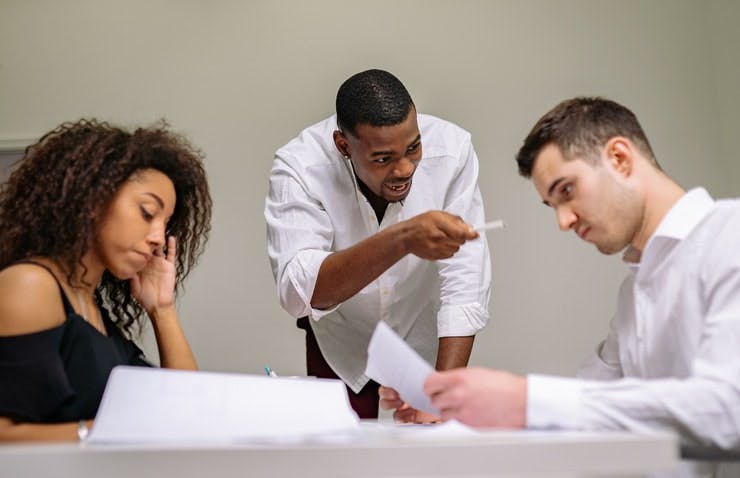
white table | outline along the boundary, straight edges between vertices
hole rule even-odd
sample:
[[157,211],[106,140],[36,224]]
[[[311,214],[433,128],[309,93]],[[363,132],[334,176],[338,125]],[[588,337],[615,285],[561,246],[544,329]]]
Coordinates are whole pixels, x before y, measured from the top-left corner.
[[648,473],[673,468],[678,462],[677,438],[668,434],[638,435],[629,433],[529,432],[487,432],[465,437],[417,436],[389,431],[387,427],[377,427],[376,431],[351,442],[324,443],[173,446],[144,447],[140,446],[88,447],[70,444],[0,446],[0,476],[18,478],[34,477],[73,478],[134,478],[247,477],[251,478],[300,476],[305,477],[525,477],[643,476]]

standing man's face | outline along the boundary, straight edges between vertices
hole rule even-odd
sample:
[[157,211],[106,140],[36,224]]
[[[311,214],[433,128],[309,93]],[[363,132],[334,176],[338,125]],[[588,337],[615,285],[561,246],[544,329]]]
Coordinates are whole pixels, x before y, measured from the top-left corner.
[[592,243],[604,254],[613,254],[621,251],[629,245],[637,235],[644,220],[644,210],[638,195],[629,187],[622,174],[613,164],[608,154],[603,150],[597,163],[584,159],[565,160],[558,146],[551,144],[542,149],[535,162],[532,172],[533,183],[544,203],[555,210],[558,224],[562,231],[573,230],[582,240]]
[[348,132],[335,132],[334,138],[338,149],[343,154],[350,156],[357,177],[377,196],[391,202],[401,201],[409,194],[414,173],[422,155],[421,136],[418,128],[416,110],[412,107],[406,119],[401,123],[390,126],[372,126],[365,124],[357,125],[355,134]]

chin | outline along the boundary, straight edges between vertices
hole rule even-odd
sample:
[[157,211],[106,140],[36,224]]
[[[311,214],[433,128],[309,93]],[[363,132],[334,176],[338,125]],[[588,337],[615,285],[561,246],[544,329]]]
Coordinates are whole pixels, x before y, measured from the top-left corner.
[[395,203],[403,201],[405,201],[408,196],[410,192],[410,187],[409,190],[402,196],[392,195],[394,196],[383,196],[384,199],[390,203]]
[[602,245],[596,244],[596,248],[603,254],[608,255],[613,255],[622,252],[627,246],[611,245],[613,244]]
[[385,198],[388,203],[398,203],[403,201],[406,199],[406,195],[402,198],[395,197],[391,198]]
[[130,268],[109,268],[107,271],[117,279],[124,281],[130,280],[139,272]]

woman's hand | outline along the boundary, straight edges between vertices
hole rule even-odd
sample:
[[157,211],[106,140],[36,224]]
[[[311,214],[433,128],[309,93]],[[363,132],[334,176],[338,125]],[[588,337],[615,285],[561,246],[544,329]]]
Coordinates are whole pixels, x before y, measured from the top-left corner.
[[174,304],[174,292],[176,280],[176,269],[175,265],[176,251],[176,242],[174,237],[170,236],[167,240],[167,253],[166,258],[160,249],[141,272],[131,279],[131,288],[134,298],[144,307],[148,314],[153,328],[159,352],[160,364],[163,368],[170,368],[188,370],[197,370],[195,359],[180,324]]
[[176,255],[176,241],[173,235],[167,238],[167,255],[165,256],[162,249],[157,250],[146,266],[133,277],[130,282],[132,295],[151,316],[155,309],[169,307],[174,304],[174,293],[176,277],[175,259]]

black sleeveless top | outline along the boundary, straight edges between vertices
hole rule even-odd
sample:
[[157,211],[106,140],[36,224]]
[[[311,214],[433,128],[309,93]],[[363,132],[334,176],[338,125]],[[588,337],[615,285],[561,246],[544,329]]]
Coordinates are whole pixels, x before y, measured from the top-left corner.
[[[75,421],[95,418],[111,370],[118,365],[152,366],[145,359],[141,350],[131,341],[126,339],[110,318],[108,311],[101,307],[101,314],[108,336],[102,334],[75,312],[61,285],[57,281],[64,306],[66,318],[63,324],[54,328],[23,335],[0,337],[0,415],[21,422],[56,423]],[[46,266],[35,262],[25,262],[43,267],[51,272]]]

